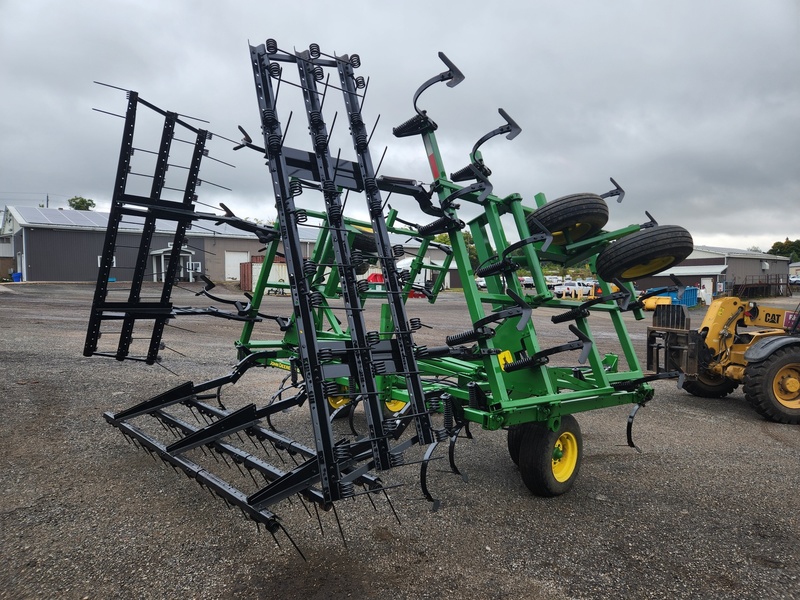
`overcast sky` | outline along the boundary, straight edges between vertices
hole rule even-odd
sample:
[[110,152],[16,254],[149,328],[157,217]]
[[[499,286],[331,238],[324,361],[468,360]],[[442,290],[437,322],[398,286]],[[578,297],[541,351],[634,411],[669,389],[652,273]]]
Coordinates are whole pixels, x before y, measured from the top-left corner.
[[[261,133],[247,46],[274,37],[282,50],[302,49],[315,42],[328,54],[358,53],[363,61],[358,73],[371,79],[363,113],[371,124],[381,114],[371,147],[375,162],[388,144],[382,173],[430,181],[424,151],[418,138],[395,139],[390,129],[413,115],[412,97],[419,84],[444,69],[436,54],[442,50],[465,73],[466,81],[453,89],[438,85],[424,94],[420,104],[439,125],[439,141],[449,172],[464,166],[474,141],[503,122],[496,111],[502,106],[523,129],[512,142],[499,137],[482,147],[497,195],[519,192],[532,207],[539,191],[551,199],[577,192],[608,192],[613,176],[628,192],[622,205],[611,200],[609,228],[647,221],[646,210],[661,223],[681,224],[691,231],[697,244],[768,250],[774,241],[800,239],[800,4],[797,0],[541,1],[473,1],[333,2],[106,0],[0,0],[0,205],[35,205],[64,206],[76,194],[94,199],[100,210],[109,208],[123,121],[91,109],[125,113],[125,93],[93,84],[94,80],[133,90],[160,107],[211,121],[205,127],[225,137],[240,139],[236,126],[243,125],[257,142]],[[204,170],[201,176],[233,190],[203,186],[199,200],[215,205],[222,200],[240,215],[264,219],[276,216],[270,181],[260,155],[251,151],[232,152],[230,143],[215,139],[210,153],[237,168]],[[389,201],[410,221],[428,222],[412,202],[394,197]],[[305,136],[304,115],[296,113],[291,133]]]

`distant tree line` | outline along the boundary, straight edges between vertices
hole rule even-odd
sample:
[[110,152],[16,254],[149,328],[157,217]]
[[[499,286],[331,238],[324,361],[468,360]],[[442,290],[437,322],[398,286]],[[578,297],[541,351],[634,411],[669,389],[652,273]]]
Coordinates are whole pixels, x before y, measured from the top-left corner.
[[784,242],[775,242],[767,252],[774,255],[790,257],[790,262],[796,262],[800,261],[800,238],[791,242],[787,236]]

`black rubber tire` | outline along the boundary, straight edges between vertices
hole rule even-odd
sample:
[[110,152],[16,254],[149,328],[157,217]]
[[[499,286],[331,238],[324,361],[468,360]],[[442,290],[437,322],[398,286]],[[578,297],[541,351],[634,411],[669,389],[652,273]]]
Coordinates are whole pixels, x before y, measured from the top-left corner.
[[531,234],[539,233],[540,229],[533,220],[535,219],[553,235],[553,245],[562,246],[567,244],[595,234],[603,228],[609,219],[609,209],[604,199],[595,194],[581,193],[558,198],[537,209],[526,217],[526,222]]
[[[328,396],[328,409],[330,414],[333,415],[333,420],[348,418],[353,409],[353,403],[349,402],[345,403],[347,399],[343,396]],[[334,412],[339,408],[339,412]],[[343,393],[347,393],[344,389]]]
[[[523,481],[528,489],[537,496],[550,497],[561,495],[570,490],[577,478],[582,460],[582,437],[579,425],[573,416],[566,415],[561,418],[560,428],[554,432],[542,424],[534,423],[526,425],[519,449],[519,467]],[[559,448],[565,451],[563,456],[556,458],[553,453]]]
[[683,389],[694,396],[706,398],[723,398],[727,396],[739,387],[739,383],[726,377],[722,377],[707,373],[698,373],[698,379],[694,380],[684,380]]
[[357,275],[362,275],[366,274],[369,270],[370,266],[368,262],[363,262],[361,263],[355,267],[355,271]]
[[513,425],[508,427],[507,446],[509,454],[515,465],[519,466],[519,457],[521,444],[527,428],[528,424],[521,424],[519,425]]
[[599,277],[607,282],[616,279],[624,282],[631,281],[659,273],[681,262],[691,254],[694,248],[691,234],[683,227],[672,225],[661,225],[640,230],[613,242],[600,253],[596,261],[596,270]]
[[[744,387],[745,397],[758,413],[767,419],[779,423],[796,424],[800,423],[800,390],[793,390],[783,387],[786,381],[792,381],[794,389],[800,379],[800,344],[778,349],[765,360],[757,363],[750,363],[745,367]],[[783,398],[778,398],[778,393],[782,394]]]
[[359,231],[357,231],[353,237],[352,248],[356,249],[368,254],[373,254],[377,253],[377,244],[374,238],[370,233]]

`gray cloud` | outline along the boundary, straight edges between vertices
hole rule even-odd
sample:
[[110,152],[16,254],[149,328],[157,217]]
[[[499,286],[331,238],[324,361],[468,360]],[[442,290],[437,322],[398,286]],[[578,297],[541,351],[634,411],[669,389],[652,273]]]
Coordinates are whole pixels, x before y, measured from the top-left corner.
[[[212,130],[237,140],[239,123],[256,136],[260,130],[246,45],[274,36],[285,51],[319,42],[324,52],[359,53],[371,85],[364,111],[373,119],[382,115],[373,139],[374,156],[389,146],[382,172],[428,180],[425,155],[418,139],[394,140],[390,128],[413,115],[411,96],[420,83],[443,68],[435,53],[443,50],[468,77],[459,88],[432,88],[421,102],[439,124],[440,143],[450,170],[464,166],[474,141],[501,122],[496,108],[503,107],[523,127],[523,134],[511,142],[493,139],[483,150],[498,194],[519,192],[533,204],[533,195],[541,191],[551,198],[579,191],[607,192],[611,175],[629,192],[623,204],[611,203],[613,226],[644,221],[646,209],[660,221],[686,225],[699,243],[767,249],[775,240],[800,238],[800,169],[800,10],[793,0],[756,1],[590,2],[411,2],[267,3],[53,1],[0,2],[0,174],[0,201],[9,204],[41,203],[48,192],[55,204],[73,195],[89,196],[102,203],[110,198],[122,121],[93,111],[92,107],[123,113],[124,94],[92,84],[94,79],[134,90],[160,107],[210,120]],[[216,140],[211,149],[220,159],[235,162],[236,170],[214,167],[204,177],[235,189],[232,193],[204,188],[201,200],[224,201],[243,215],[262,218],[274,215],[268,178],[262,159],[253,153],[232,153],[229,144]],[[291,138],[304,145],[302,115],[295,115]],[[415,207],[402,204],[410,220],[425,221]]]

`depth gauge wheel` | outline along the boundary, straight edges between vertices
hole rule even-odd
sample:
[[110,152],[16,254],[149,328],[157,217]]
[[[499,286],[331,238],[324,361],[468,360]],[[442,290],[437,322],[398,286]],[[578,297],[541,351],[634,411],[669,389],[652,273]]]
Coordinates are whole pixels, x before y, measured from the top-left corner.
[[537,423],[528,425],[520,444],[519,455],[519,465],[523,481],[530,491],[537,496],[551,497],[563,494],[570,490],[577,477],[582,460],[582,437],[579,425],[572,415],[561,416],[561,424],[557,431],[552,431],[544,425]]
[[659,273],[681,262],[693,252],[693,240],[691,234],[683,227],[672,225],[661,225],[640,230],[615,241],[600,253],[596,261],[596,270],[600,278],[606,281],[620,280],[624,282],[631,281]]
[[541,232],[535,221],[537,221],[553,235],[553,245],[562,246],[592,235],[602,229],[608,221],[609,213],[608,207],[604,199],[594,194],[582,193],[562,197],[554,200],[537,209],[526,217],[526,222],[531,233]]
[[710,398],[724,398],[738,388],[739,383],[726,377],[706,372],[699,372],[696,380],[686,380],[682,386],[684,390],[697,397]]
[[747,399],[757,412],[769,420],[781,423],[796,424],[800,423],[800,346],[791,346],[778,349],[764,361],[756,363],[749,363],[745,369],[744,390]]
[[348,418],[353,409],[351,398],[345,395],[340,395],[336,396],[328,396],[328,405],[331,413],[334,413],[334,411],[339,410],[339,412],[335,413],[334,420]]
[[391,400],[383,403],[383,410],[384,416],[388,418],[393,416],[404,409],[407,403],[401,400]]

